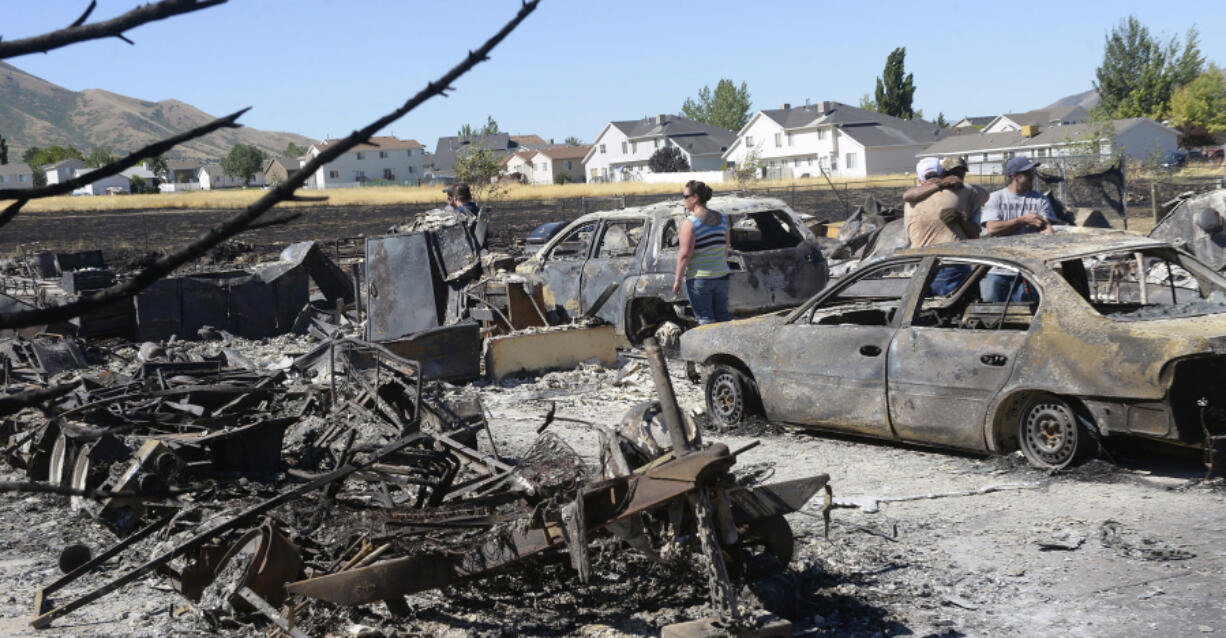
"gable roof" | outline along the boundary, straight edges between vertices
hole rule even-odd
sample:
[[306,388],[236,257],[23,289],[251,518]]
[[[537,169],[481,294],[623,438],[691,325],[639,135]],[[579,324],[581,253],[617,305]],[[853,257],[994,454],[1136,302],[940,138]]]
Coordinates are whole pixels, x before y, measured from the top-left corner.
[[[425,148],[422,144],[412,139],[402,140],[393,136],[375,136],[369,139],[371,143],[366,143],[358,144],[345,152],[349,153],[364,151],[414,149]],[[322,150],[331,144],[339,142],[339,139],[333,138],[324,140],[317,145],[315,145],[318,150]]]
[[499,160],[506,153],[519,150],[519,144],[513,140],[508,133],[500,133],[485,136],[477,135],[469,137],[451,136],[438,137],[431,164],[435,171],[450,171],[454,169],[456,154],[460,149],[467,147],[483,147],[491,149]]
[[303,163],[299,158],[280,157],[274,157],[268,161],[264,168],[264,172],[270,169],[274,163],[278,164],[286,170],[289,171],[300,169]]
[[0,165],[0,175],[9,175],[32,174],[32,169],[28,164],[22,163],[10,163],[8,164]]
[[738,140],[755,120],[760,117],[768,118],[786,130],[809,129],[826,126],[835,127],[865,147],[898,146],[916,146],[930,144],[948,135],[946,130],[924,120],[907,120],[832,101],[820,101],[811,104],[783,109],[764,109],[755,114],[738,135]]
[[554,146],[541,149],[535,152],[544,155],[552,160],[577,159],[582,159],[592,147],[590,145],[572,146],[564,145],[562,146]]
[[[943,139],[926,148],[919,156],[961,154],[990,151],[1067,145],[1094,131],[1095,124],[1087,122],[1078,124],[1041,128],[1037,135],[1027,138],[1019,131],[950,136]],[[1146,118],[1129,118],[1111,121],[1117,136],[1139,125],[1155,125],[1176,134],[1176,131]]]
[[167,167],[169,171],[191,171],[193,172],[199,169],[203,164],[200,160],[167,160]]
[[207,174],[211,180],[222,179],[224,175],[224,172],[219,164],[207,164],[202,166],[201,166],[199,170]]
[[44,169],[55,169],[66,166],[74,162],[84,167],[84,162],[80,159],[69,157],[71,158],[66,158],[49,165]]
[[522,151],[518,151],[514,153],[510,153],[501,158],[500,163],[505,166],[514,158],[519,158],[526,162],[534,155],[536,154],[536,151],[530,150],[526,150]]
[[1086,112],[1079,106],[1074,105],[1041,109],[1017,113],[1006,113],[992,119],[988,126],[1000,119],[1005,118],[1021,126],[1030,125],[1044,126],[1056,122],[1062,122],[1076,111],[1080,110]]
[[952,126],[957,126],[964,123],[969,126],[976,127],[984,127],[996,118],[996,116],[987,115],[989,116],[965,116],[961,119],[955,122]]
[[521,148],[538,149],[548,146],[549,142],[537,135],[533,134],[527,135],[511,135],[510,139],[518,144]]

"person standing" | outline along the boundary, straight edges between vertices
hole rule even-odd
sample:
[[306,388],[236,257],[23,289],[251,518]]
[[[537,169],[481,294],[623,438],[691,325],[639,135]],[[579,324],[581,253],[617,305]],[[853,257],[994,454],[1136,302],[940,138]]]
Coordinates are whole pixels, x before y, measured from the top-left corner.
[[454,190],[455,202],[456,209],[459,211],[467,212],[475,216],[479,213],[479,206],[473,201],[470,187],[464,183],[458,183],[453,186]]
[[[977,238],[979,230],[975,215],[982,203],[976,192],[965,185],[959,175],[944,175],[945,167],[935,158],[923,158],[917,165],[917,180],[921,183],[904,193],[904,226],[912,248]],[[971,273],[967,265],[946,265],[938,270],[929,287],[933,295],[944,296],[954,292]]]
[[[1052,233],[1052,224],[1058,220],[1048,198],[1033,189],[1035,169],[1041,164],[1024,157],[1013,157],[1006,162],[1004,169],[1008,182],[1005,188],[992,192],[983,208],[981,221],[985,231],[992,237],[1015,236],[1034,233]],[[1015,283],[1016,273],[993,268],[980,283],[982,300],[989,302],[1005,301],[1010,289],[1014,290],[1012,301],[1034,301],[1037,297],[1025,282]]]
[[679,251],[672,293],[679,297],[683,282],[692,309],[700,325],[730,320],[728,305],[730,270],[727,259],[730,248],[730,231],[725,217],[718,212],[708,209],[706,205],[712,195],[712,189],[703,182],[692,180],[685,184],[683,191],[683,203],[689,214],[680,226]]

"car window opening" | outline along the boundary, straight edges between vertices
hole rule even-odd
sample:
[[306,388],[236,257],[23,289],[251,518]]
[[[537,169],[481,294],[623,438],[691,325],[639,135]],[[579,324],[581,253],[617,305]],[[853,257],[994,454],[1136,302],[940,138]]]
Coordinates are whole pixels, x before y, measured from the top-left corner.
[[992,266],[939,260],[934,266],[922,300],[911,326],[969,330],[1028,330],[1040,304],[1039,289],[1017,269],[1001,266]]
[[1137,252],[1120,252],[1097,254],[1081,259],[1062,262],[1059,269],[1066,281],[1102,315],[1117,320],[1132,321],[1194,316],[1226,312],[1226,280],[1203,264],[1187,258],[1177,251],[1164,248],[1155,248]]
[[916,263],[907,263],[873,271],[845,285],[837,293],[816,304],[809,318],[809,323],[821,325],[848,325],[889,326],[902,303],[903,296],[916,268]]
[[731,244],[733,249],[742,252],[754,252],[793,248],[802,242],[803,236],[783,211],[774,210],[757,212],[746,215],[729,215]]
[[551,259],[577,259],[581,260],[586,258],[596,229],[595,222],[578,227],[566,234],[555,246],[550,254]]
[[608,223],[602,236],[597,255],[602,258],[633,256],[636,252],[643,235],[646,224],[644,220],[632,220],[612,222]]

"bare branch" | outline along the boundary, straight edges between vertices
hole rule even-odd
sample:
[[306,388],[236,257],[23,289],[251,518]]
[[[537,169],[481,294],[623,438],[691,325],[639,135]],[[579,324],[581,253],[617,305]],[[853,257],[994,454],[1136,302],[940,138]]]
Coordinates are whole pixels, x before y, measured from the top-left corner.
[[303,216],[303,213],[295,213],[289,215],[283,216],[279,218],[256,223],[249,224],[243,232],[247,232],[259,229],[283,225],[290,223],[299,219]]
[[[251,108],[249,107],[224,117],[218,118],[204,125],[151,144],[120,159],[72,179],[38,189],[0,189],[0,200],[13,199],[27,200],[67,194],[80,187],[106,177],[118,174],[124,170],[135,165],[143,159],[159,155],[182,143],[208,134],[219,129],[241,127],[235,120]],[[9,218],[0,216],[0,226],[7,222]]]
[[79,18],[70,24],[68,28],[73,28],[81,26],[88,18],[96,7],[97,3],[96,0],[91,0],[89,5]]
[[80,24],[92,12],[93,4],[80,19],[67,28],[37,36],[0,43],[0,60],[36,52],[44,52],[87,40],[116,37],[132,42],[122,36],[123,32],[135,27],[176,15],[192,12],[224,3],[227,0],[164,0],[137,8],[115,18],[88,25]]
[[481,62],[488,59],[489,52],[517,27],[539,4],[540,0],[525,1],[518,13],[482,46],[436,81],[432,82],[397,109],[325,148],[288,179],[269,191],[243,211],[174,253],[164,256],[129,280],[65,305],[11,313],[0,313],[0,328],[16,328],[67,320],[94,309],[133,296],[183,265],[202,256],[215,246],[249,228],[250,224],[278,203],[293,198],[295,192],[316,170],[365,140],[440,92]]
[[20,199],[8,205],[0,215],[0,227],[6,224],[19,213],[21,208],[27,203],[28,199]]

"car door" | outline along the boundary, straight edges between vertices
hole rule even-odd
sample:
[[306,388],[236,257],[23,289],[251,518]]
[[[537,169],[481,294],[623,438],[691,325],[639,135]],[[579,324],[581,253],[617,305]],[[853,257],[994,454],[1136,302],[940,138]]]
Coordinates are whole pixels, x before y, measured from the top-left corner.
[[770,372],[759,379],[768,419],[812,425],[882,437],[892,437],[887,410],[886,377],[887,354],[900,316],[905,312],[911,281],[919,259],[891,261],[851,275],[778,330],[773,341]]
[[[978,281],[986,266],[946,296],[935,295],[926,285],[914,316],[900,326],[889,352],[888,386],[890,419],[899,438],[925,443],[972,449],[986,449],[983,426],[987,408],[1010,377],[1016,358],[1028,340],[1030,324],[1040,301],[1024,301],[985,303],[980,301]],[[943,268],[962,268],[973,273],[976,264],[937,260],[933,273]],[[1018,285],[1032,280],[1014,268],[1007,269],[1019,276]],[[994,272],[1003,273],[1003,268],[997,264]]]
[[547,306],[561,312],[567,321],[581,314],[580,282],[582,277],[583,268],[591,253],[591,248],[599,226],[598,220],[592,220],[578,225],[562,233],[562,237],[553,246],[545,256],[541,263],[540,275],[544,281],[543,296]]
[[580,284],[581,310],[587,312],[595,304],[610,284],[616,284],[617,288],[598,310],[595,315],[621,328],[624,317],[625,296],[622,284],[630,277],[638,273],[641,261],[641,249],[647,244],[643,240],[647,226],[646,218],[607,219],[600,231],[600,237],[591,256],[583,266]]

